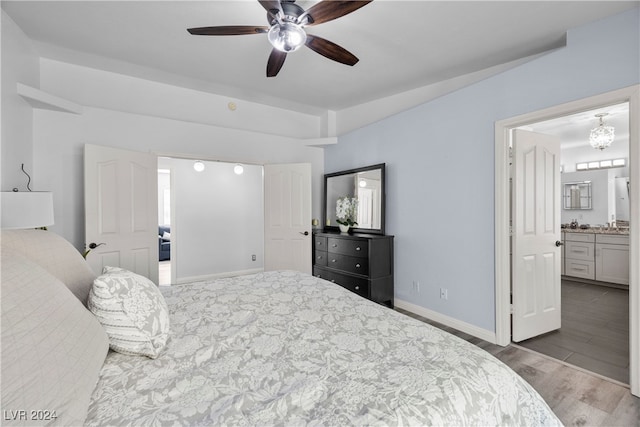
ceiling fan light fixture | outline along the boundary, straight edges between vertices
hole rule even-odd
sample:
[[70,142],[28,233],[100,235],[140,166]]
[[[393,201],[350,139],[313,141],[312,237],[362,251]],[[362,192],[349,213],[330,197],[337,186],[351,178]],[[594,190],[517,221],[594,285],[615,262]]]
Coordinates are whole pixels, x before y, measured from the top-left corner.
[[613,126],[609,126],[605,125],[603,117],[609,114],[606,113],[595,114],[595,117],[599,118],[599,126],[591,130],[589,140],[591,146],[596,149],[603,150],[609,146],[610,146],[614,139],[615,135],[615,130]]
[[305,44],[307,37],[306,33],[300,25],[292,22],[283,22],[281,23],[276,23],[269,28],[268,35],[268,39],[272,46],[278,50],[286,53],[295,51],[296,50]]

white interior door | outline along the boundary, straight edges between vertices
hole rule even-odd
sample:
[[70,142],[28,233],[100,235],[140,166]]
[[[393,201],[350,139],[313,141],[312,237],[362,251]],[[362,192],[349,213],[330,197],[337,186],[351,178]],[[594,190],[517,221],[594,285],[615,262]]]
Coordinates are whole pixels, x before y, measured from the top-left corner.
[[93,244],[99,244],[87,256],[87,260],[96,274],[101,274],[103,266],[121,267],[147,277],[157,284],[158,278],[157,181],[157,157],[152,154],[86,144],[85,149],[85,227],[86,245],[88,249]]
[[513,316],[512,340],[518,342],[557,329],[561,328],[561,248],[555,243],[561,241],[560,226],[560,142],[556,137],[520,130],[514,130],[513,141],[513,187],[512,208],[513,216],[512,257],[513,267],[512,282]]
[[311,164],[296,164],[264,165],[265,224],[265,260],[264,267],[265,271],[286,269],[299,271],[311,274]]

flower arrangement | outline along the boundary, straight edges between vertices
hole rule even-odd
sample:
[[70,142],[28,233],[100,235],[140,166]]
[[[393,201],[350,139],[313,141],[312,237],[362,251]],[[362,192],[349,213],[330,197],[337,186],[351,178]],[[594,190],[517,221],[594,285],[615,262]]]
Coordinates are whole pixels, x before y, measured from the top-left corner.
[[346,226],[350,226],[359,225],[356,221],[358,201],[356,197],[349,197],[345,196],[338,199],[336,203],[336,223]]

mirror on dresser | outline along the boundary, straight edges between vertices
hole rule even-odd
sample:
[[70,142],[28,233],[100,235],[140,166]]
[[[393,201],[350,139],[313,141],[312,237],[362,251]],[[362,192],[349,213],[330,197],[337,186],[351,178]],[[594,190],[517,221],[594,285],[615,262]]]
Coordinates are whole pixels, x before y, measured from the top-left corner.
[[324,193],[323,222],[325,231],[338,231],[338,225],[336,218],[336,204],[338,199],[344,197],[356,198],[358,202],[357,215],[357,225],[350,230],[356,233],[384,234],[385,222],[385,163],[373,165],[324,175]]

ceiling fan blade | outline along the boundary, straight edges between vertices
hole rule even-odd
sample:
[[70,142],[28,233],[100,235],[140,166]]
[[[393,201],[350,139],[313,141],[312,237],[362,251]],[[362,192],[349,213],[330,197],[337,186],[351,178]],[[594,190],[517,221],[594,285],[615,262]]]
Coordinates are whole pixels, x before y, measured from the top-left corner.
[[317,53],[337,62],[352,66],[356,64],[359,60],[356,56],[340,46],[332,42],[317,36],[307,34],[305,45]]
[[258,1],[267,12],[274,18],[276,18],[277,13],[272,12],[275,10],[278,11],[283,15],[284,15],[284,13],[282,9],[282,6],[279,0],[258,0]]
[[186,30],[193,35],[201,35],[220,36],[237,35],[256,34],[268,32],[268,27],[264,26],[215,26],[211,27],[190,28]]
[[307,14],[311,17],[312,21],[306,25],[310,26],[315,25],[336,19],[348,14],[370,3],[373,0],[355,1],[322,0],[310,8],[302,15],[298,18],[298,22],[302,22]]
[[271,53],[269,57],[267,65],[266,72],[267,77],[275,77],[278,73],[282,67],[286,58],[287,53],[274,48]]

